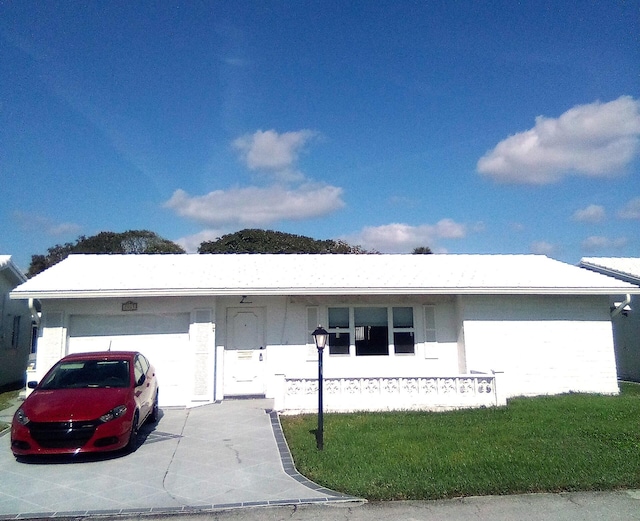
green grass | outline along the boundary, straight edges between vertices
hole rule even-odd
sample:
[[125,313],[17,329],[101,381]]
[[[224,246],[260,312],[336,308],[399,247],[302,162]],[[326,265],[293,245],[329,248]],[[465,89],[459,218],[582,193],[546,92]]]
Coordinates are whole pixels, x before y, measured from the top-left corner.
[[506,494],[532,492],[640,488],[640,385],[623,383],[620,396],[606,396],[573,394],[551,397],[511,399],[507,407],[432,413],[422,412],[325,414],[324,452],[316,449],[314,432],[318,422],[315,415],[281,417],[283,428],[298,470],[313,481],[338,491],[373,500],[430,499],[471,495]]
[[[14,390],[0,393],[0,411],[1,411],[7,408],[12,405],[12,400],[18,397],[20,390]],[[6,423],[0,422],[0,432],[2,432],[10,426]]]

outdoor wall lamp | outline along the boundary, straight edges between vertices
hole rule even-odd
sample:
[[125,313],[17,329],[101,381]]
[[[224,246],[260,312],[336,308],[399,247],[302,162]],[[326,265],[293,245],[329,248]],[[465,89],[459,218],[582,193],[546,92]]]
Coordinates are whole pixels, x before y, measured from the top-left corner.
[[324,443],[323,436],[323,356],[323,352],[327,342],[329,334],[320,324],[312,333],[318,352],[318,426],[316,432],[316,441],[318,450],[323,450]]

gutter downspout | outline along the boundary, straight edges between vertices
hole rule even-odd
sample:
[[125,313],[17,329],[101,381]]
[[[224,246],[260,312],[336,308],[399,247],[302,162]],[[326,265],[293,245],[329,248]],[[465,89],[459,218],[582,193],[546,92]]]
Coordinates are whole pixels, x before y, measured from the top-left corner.
[[28,301],[28,307],[30,311],[33,321],[37,324],[35,325],[40,326],[40,317],[35,307],[33,298],[29,298]]
[[623,301],[619,303],[614,303],[615,307],[610,314],[612,319],[618,315],[623,311],[625,307],[629,305],[631,301],[631,297],[630,294],[626,294],[625,297],[624,301]]

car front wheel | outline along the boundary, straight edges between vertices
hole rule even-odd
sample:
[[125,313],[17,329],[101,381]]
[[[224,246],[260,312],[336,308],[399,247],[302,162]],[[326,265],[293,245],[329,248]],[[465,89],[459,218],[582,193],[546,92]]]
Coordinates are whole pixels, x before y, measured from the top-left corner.
[[138,411],[136,411],[133,418],[128,442],[126,449],[131,453],[136,447],[138,432],[139,415]]
[[149,419],[150,423],[156,423],[159,419],[159,399],[158,397],[159,391],[156,391],[156,392],[151,412],[149,416]]

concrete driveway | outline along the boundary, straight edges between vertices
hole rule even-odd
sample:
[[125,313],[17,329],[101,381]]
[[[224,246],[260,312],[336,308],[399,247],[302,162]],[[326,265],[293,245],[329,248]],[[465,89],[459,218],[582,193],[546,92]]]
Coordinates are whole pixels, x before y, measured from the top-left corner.
[[[127,455],[17,461],[10,452],[10,437],[8,433],[0,437],[0,519],[79,516],[97,514],[171,513],[215,510],[245,506],[302,504],[360,500],[330,491],[307,480],[295,470],[276,415],[271,412],[272,400],[230,400],[193,409],[163,409],[158,425],[142,428],[138,449]],[[0,412],[0,421],[10,421],[14,408]]]

